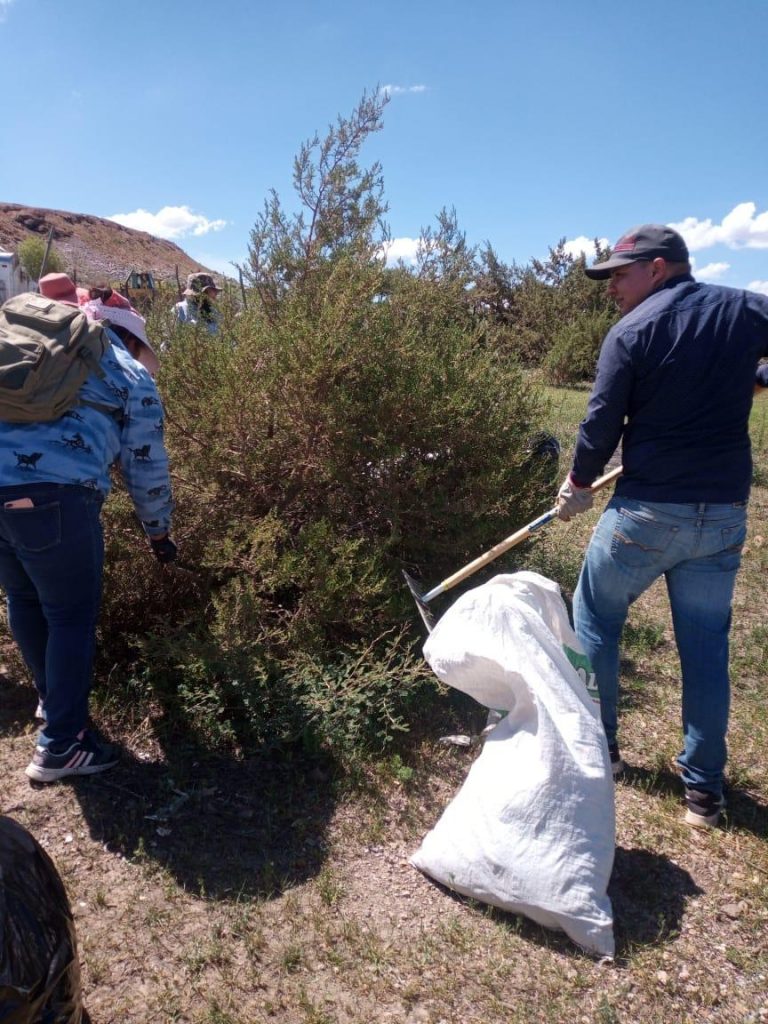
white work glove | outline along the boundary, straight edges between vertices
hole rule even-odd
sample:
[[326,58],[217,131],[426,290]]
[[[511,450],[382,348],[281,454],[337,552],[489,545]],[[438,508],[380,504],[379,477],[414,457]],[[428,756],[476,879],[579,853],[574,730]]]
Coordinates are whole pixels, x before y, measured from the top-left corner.
[[575,484],[570,473],[559,490],[557,499],[558,517],[562,520],[567,522],[574,516],[592,509],[594,497],[590,487],[581,487]]

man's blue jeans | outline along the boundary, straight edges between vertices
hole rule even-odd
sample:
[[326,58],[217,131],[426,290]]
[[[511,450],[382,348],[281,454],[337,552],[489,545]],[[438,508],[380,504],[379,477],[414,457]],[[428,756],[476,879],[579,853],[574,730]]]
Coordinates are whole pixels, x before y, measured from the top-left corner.
[[660,576],[665,575],[682,674],[682,718],[685,747],[678,760],[686,786],[720,795],[727,754],[726,745],[730,692],[728,661],[732,595],[746,534],[747,504],[680,504],[652,503],[613,497],[601,517],[590,542],[574,598],[574,628],[591,661],[600,693],[602,719],[609,744],[616,742],[620,637],[630,605]]
[[[100,521],[102,495],[85,487],[41,483],[0,488],[0,584],[6,593],[10,628],[44,703],[46,721],[37,741],[42,747],[74,740],[87,723],[96,627],[101,600],[103,561],[103,536]],[[7,507],[27,498],[34,502],[34,507]]]

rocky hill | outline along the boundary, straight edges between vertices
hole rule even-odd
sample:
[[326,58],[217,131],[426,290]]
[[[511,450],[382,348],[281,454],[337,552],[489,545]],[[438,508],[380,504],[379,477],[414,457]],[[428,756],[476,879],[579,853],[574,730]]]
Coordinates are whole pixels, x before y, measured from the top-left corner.
[[152,271],[157,282],[176,282],[176,269],[182,283],[189,272],[211,270],[191,259],[177,244],[102,218],[86,214],[30,207],[8,203],[0,203],[0,249],[15,250],[19,243],[31,234],[45,238],[53,227],[53,245],[66,262],[68,271],[78,283],[91,284],[104,280],[125,281],[132,271]]

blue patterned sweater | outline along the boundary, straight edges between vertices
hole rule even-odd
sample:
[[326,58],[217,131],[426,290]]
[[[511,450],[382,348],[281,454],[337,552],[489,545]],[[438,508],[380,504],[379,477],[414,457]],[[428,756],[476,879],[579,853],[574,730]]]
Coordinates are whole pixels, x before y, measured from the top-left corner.
[[146,369],[133,359],[116,335],[107,330],[111,343],[101,361],[103,379],[92,373],[80,389],[81,402],[96,403],[100,408],[80,403],[56,420],[44,423],[18,424],[0,421],[0,486],[39,483],[76,484],[96,489],[106,496],[110,489],[110,466],[116,462],[147,536],[156,537],[169,533],[173,506],[167,456],[163,438],[163,409],[155,384]]

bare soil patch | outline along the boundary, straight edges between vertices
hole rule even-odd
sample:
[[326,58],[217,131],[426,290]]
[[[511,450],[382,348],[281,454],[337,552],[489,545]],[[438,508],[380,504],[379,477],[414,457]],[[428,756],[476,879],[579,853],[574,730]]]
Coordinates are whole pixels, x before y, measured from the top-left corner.
[[121,766],[108,774],[43,787],[29,784],[22,772],[33,745],[33,690],[5,679],[1,718],[0,766],[5,782],[1,809],[29,828],[52,855],[67,887],[77,924],[86,1004],[93,1022],[310,1022],[599,1021],[757,1021],[768,1020],[768,813],[762,792],[733,792],[726,828],[701,834],[682,824],[679,782],[644,746],[642,734],[627,750],[632,767],[617,788],[618,844],[611,894],[615,908],[618,957],[614,966],[598,965],[559,934],[456,897],[428,881],[409,865],[408,857],[463,779],[473,754],[423,743],[414,756],[411,780],[381,782],[377,791],[344,793],[324,762],[271,757],[236,761],[206,758],[189,747],[162,757],[153,742],[133,742]]

